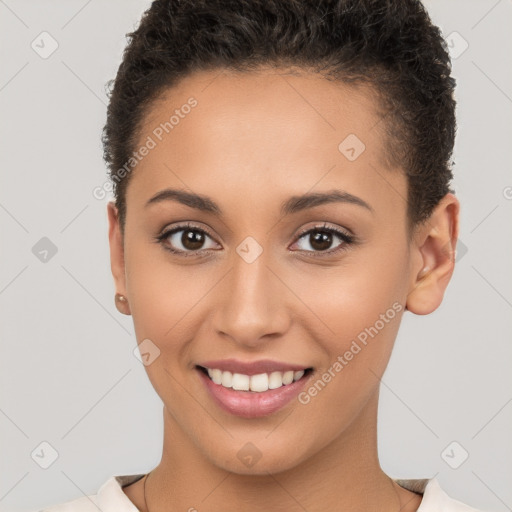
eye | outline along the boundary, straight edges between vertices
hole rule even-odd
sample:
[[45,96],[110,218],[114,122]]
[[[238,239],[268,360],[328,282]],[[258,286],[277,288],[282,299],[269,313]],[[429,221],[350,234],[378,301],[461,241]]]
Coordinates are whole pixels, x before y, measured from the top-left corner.
[[[299,236],[299,240],[304,239],[306,243],[304,244],[307,248],[308,245],[314,250],[300,249],[306,252],[314,253],[310,256],[318,256],[331,255],[347,249],[350,244],[354,243],[355,237],[348,233],[337,228],[331,227],[327,227],[327,223],[320,226],[316,226],[307,230],[302,232]],[[337,237],[342,242],[333,249],[329,250],[329,248]]]
[[213,248],[211,247],[204,247],[205,241],[212,239],[208,232],[190,223],[186,223],[165,231],[156,237],[156,242],[162,244],[165,249],[173,253],[186,257],[193,256],[197,256],[199,252]]
[[[198,256],[205,250],[208,256],[208,251],[215,247],[215,243],[211,246],[204,247],[205,243],[208,239],[212,241],[212,236],[205,230],[190,223],[186,223],[174,227],[165,231],[156,237],[156,242],[162,244],[164,248],[174,254],[185,257]],[[307,253],[311,253],[310,256],[325,256],[332,255],[348,248],[350,244],[354,243],[355,239],[353,235],[334,227],[327,227],[327,223],[322,225],[310,228],[300,233],[298,240],[303,240],[313,249],[302,248],[298,249]],[[342,241],[338,246],[333,249],[329,249],[333,242],[337,238]]]

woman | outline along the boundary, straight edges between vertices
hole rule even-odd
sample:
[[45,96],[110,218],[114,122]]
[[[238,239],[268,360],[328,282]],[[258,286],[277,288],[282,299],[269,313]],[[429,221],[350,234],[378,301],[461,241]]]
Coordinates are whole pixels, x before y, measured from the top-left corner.
[[132,316],[141,356],[151,382],[164,404],[164,442],[161,463],[148,474],[112,476],[97,493],[46,510],[50,511],[225,511],[293,510],[468,511],[476,510],[449,497],[434,479],[394,480],[380,468],[376,437],[379,388],[405,310],[423,316],[437,309],[454,270],[454,253],[459,227],[459,202],[450,189],[450,162],[455,132],[454,82],[444,40],[419,1],[334,0],[244,0],[165,0],[153,2],[130,39],[111,92],[103,143],[115,197],[108,205],[111,263],[119,312]]

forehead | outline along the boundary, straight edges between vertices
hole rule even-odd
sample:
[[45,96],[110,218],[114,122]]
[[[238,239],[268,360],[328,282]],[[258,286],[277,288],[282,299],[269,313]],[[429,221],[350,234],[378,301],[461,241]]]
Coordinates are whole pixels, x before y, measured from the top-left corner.
[[[216,190],[248,198],[253,194],[270,196],[270,192],[292,194],[306,193],[316,187],[323,189],[344,187],[362,193],[403,177],[398,173],[383,178],[383,173],[390,173],[383,167],[385,144],[377,96],[372,88],[340,84],[312,74],[292,74],[276,70],[243,73],[221,70],[196,72],[182,80],[178,85],[168,89],[151,105],[142,122],[138,147],[151,139],[154,146],[138,164],[128,190],[135,189],[132,195],[146,198],[167,186],[190,188],[200,193]],[[394,188],[403,187],[403,183],[396,182]]]
[[[279,148],[285,140],[289,150],[302,148],[305,141],[309,146],[318,147],[328,134],[328,143],[350,133],[357,135],[376,150],[384,147],[380,129],[373,130],[382,120],[375,90],[367,85],[348,85],[338,82],[329,81],[315,74],[269,70],[250,72],[238,72],[227,70],[217,70],[197,72],[185,78],[177,85],[164,91],[148,110],[143,121],[144,132],[150,132],[170,119],[175,110],[179,116],[172,128],[172,135],[184,138],[193,131],[197,140],[204,143],[214,140],[229,137],[240,142],[252,142],[254,146],[263,141],[267,150]],[[196,104],[192,109],[187,106],[192,100]],[[189,144],[182,149],[198,149]]]

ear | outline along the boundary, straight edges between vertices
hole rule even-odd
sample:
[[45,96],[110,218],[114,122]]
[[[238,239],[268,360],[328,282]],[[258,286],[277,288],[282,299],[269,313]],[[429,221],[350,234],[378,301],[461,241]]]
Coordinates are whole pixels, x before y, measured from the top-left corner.
[[452,193],[448,193],[442,199],[430,216],[420,227],[414,235],[411,258],[412,264],[412,279],[406,302],[406,309],[416,314],[421,315],[429,314],[438,308],[442,301],[445,291],[453,273],[455,264],[455,251],[459,230],[459,215],[460,205],[458,200]]
[[131,314],[126,288],[124,253],[124,246],[119,219],[118,212],[114,201],[110,200],[107,205],[107,210],[109,226],[109,237],[110,253],[111,269],[114,280],[116,292],[126,297],[127,300],[122,302],[116,300],[116,308],[122,313],[127,315]]

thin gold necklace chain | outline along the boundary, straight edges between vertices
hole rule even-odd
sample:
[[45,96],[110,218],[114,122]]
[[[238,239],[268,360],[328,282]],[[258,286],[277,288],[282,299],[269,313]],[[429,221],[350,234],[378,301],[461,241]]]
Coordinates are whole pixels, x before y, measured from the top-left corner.
[[144,498],[145,512],[149,512],[149,510],[147,506],[146,495],[146,482],[148,477],[151,472],[151,471],[145,476],[144,485]]
[[[144,492],[144,500],[145,512],[149,512],[148,505],[147,507],[146,492],[146,484],[148,477],[151,472],[151,471],[145,476],[144,480],[144,484],[143,488]],[[393,486],[393,482],[392,481],[393,490],[394,490],[399,502],[398,507],[399,505],[398,512],[400,512],[402,508],[400,505],[400,499],[394,485]]]

